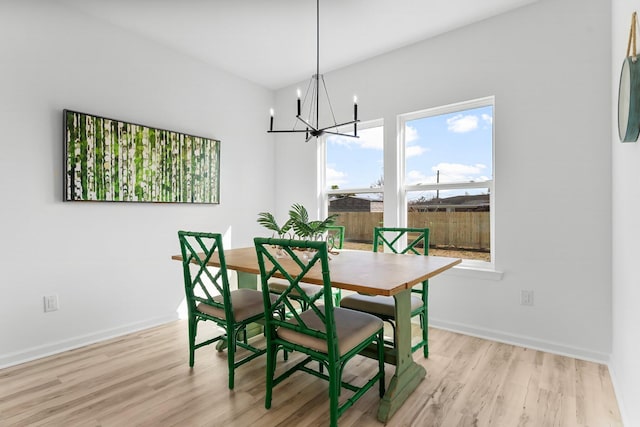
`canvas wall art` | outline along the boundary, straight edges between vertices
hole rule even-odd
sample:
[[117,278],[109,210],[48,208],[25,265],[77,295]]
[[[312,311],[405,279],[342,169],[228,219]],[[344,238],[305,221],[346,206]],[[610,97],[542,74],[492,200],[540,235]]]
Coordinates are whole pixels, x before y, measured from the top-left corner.
[[68,110],[64,110],[64,144],[65,172],[64,192],[66,201],[162,202],[167,203],[219,203],[220,141],[126,122]]

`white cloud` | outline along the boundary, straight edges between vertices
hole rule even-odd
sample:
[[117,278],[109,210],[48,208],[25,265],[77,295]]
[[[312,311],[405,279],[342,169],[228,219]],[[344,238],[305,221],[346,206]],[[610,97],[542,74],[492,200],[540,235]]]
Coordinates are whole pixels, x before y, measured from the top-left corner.
[[432,174],[427,174],[416,170],[408,171],[406,179],[408,185],[429,184],[433,184],[438,182],[437,175],[439,171],[439,182],[443,183],[466,182],[479,182],[491,179],[482,173],[486,170],[486,165],[481,164],[469,165],[453,163],[440,163],[432,168]]
[[415,157],[420,155],[429,150],[425,147],[416,145],[412,145],[413,142],[419,139],[418,129],[409,125],[405,125],[405,146],[406,144],[405,153],[405,158]]
[[482,114],[481,117],[484,122],[489,125],[492,125],[493,119],[494,118],[490,115],[486,114]]
[[469,165],[454,163],[439,163],[438,165],[431,167],[434,174],[438,171],[440,172],[440,182],[459,182],[480,181],[489,179],[481,174],[486,169],[486,165],[481,164]]
[[435,176],[428,176],[424,174],[421,171],[413,170],[407,172],[406,183],[408,185],[429,184],[436,183]]
[[448,130],[457,133],[463,133],[472,131],[478,128],[479,117],[473,115],[465,115],[459,114],[447,119]]
[[412,142],[418,139],[419,137],[418,132],[416,128],[406,124],[405,129],[405,142],[408,143]]
[[347,178],[347,174],[341,171],[336,170],[329,166],[327,166],[326,171],[326,180],[328,187],[335,185],[341,186],[345,183],[348,182]]
[[328,140],[330,144],[336,145],[347,146],[351,146],[355,144],[357,140],[353,138],[338,136],[331,136],[329,140]]
[[358,144],[361,148],[379,150],[383,150],[383,138],[372,137],[368,135],[366,136],[361,136],[359,140],[355,143]]
[[428,151],[427,149],[421,146],[417,146],[413,145],[411,146],[407,146],[405,150],[405,157],[408,158],[422,155],[424,152]]
[[358,130],[359,138],[354,138],[339,136],[331,136],[329,140],[330,143],[354,148],[358,148],[378,150],[383,151],[383,127],[376,127],[362,130]]

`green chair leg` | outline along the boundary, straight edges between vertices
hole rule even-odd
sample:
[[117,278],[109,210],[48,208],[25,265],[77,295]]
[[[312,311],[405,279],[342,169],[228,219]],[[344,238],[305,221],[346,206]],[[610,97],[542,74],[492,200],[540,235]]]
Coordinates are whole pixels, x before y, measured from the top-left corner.
[[338,423],[338,418],[339,416],[338,411],[340,390],[339,377],[337,373],[332,371],[336,370],[334,366],[330,366],[329,369],[331,372],[329,372],[329,395],[330,417],[330,427],[337,427]]
[[341,290],[339,289],[337,289],[334,294],[334,302],[336,307],[338,307],[340,306],[341,298]]
[[192,367],[194,366],[195,350],[196,324],[195,320],[191,316],[188,323],[189,345],[189,366]]
[[[266,383],[265,406],[266,409],[270,409],[272,401],[272,397],[273,383],[275,372],[275,365],[277,353],[277,348],[268,348],[267,352]],[[285,350],[285,361],[287,357],[287,352]]]
[[423,348],[423,353],[425,358],[429,358],[428,336],[428,319],[426,315],[421,315],[421,317],[422,339],[424,343]]
[[385,393],[385,389],[384,366],[384,333],[385,332],[381,331],[378,336],[378,341],[377,345],[378,355],[379,369],[381,373],[381,377],[379,381],[379,394],[380,398],[383,398]]
[[422,337],[424,343],[423,352],[425,358],[429,358],[428,335],[428,282],[423,283],[423,291],[424,311],[421,317]]
[[228,354],[227,355],[229,375],[228,385],[229,389],[234,389],[235,360],[235,354],[236,342],[235,331],[231,331],[227,333],[228,344],[227,349]]

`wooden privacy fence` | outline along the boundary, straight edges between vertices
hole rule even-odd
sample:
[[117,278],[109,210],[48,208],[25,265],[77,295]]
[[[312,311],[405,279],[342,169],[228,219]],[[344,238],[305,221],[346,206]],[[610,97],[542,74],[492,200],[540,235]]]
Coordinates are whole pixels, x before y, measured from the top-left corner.
[[[408,212],[408,226],[421,228],[428,227],[430,231],[430,246],[442,248],[455,248],[477,250],[490,250],[490,233],[489,212]],[[345,240],[357,242],[372,242],[374,226],[383,226],[383,216],[381,212],[340,212],[335,225],[345,225]]]

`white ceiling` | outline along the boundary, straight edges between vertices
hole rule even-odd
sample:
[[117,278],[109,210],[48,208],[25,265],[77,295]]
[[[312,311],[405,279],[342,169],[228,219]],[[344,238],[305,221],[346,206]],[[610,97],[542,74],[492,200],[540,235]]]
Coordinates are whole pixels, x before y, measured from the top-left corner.
[[[277,89],[309,78],[316,70],[316,2],[312,0],[59,0],[64,3],[100,19],[186,53],[201,60],[271,89]],[[325,73],[502,13],[532,3],[538,0],[321,0],[320,5],[320,72]]]

